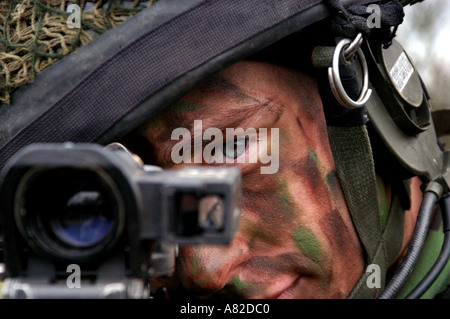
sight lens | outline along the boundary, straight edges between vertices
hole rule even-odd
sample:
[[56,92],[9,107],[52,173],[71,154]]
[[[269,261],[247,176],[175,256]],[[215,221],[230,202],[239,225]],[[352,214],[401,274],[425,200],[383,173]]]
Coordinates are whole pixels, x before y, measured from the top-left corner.
[[77,191],[66,203],[65,207],[61,207],[61,212],[53,216],[49,222],[52,232],[60,239],[64,242],[75,247],[86,247],[97,244],[107,236],[113,225],[113,216],[110,205],[104,199],[101,190]]
[[107,174],[87,169],[58,168],[39,171],[29,175],[24,181],[18,192],[16,203],[16,218],[21,226],[22,233],[37,246],[49,253],[58,257],[73,258],[90,256],[100,251],[113,240],[119,236],[123,208],[121,204],[120,196],[112,179],[108,178]]

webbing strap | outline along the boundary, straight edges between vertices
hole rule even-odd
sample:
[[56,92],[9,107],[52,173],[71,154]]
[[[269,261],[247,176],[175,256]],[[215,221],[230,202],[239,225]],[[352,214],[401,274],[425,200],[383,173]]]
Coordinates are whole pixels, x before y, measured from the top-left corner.
[[356,299],[377,297],[386,284],[386,271],[401,249],[403,237],[404,210],[397,192],[394,188],[387,223],[382,231],[380,208],[378,203],[377,184],[371,146],[366,126],[340,127],[328,126],[329,139],[337,171],[352,219],[366,254],[365,262],[366,266],[373,264],[379,266],[381,283],[379,288],[368,285],[367,281],[372,272],[364,272],[348,298]]
[[[0,169],[4,165],[6,160],[22,147],[33,142],[91,142],[96,140],[116,123],[151,96],[164,88],[183,75],[194,70],[217,56],[225,53],[242,43],[250,40],[254,37],[294,18],[299,14],[321,2],[320,0],[295,0],[273,1],[251,0],[239,1],[226,0],[222,1],[200,1],[194,6],[155,28],[147,28],[143,24],[138,29],[146,31],[141,37],[125,45],[94,69],[90,70],[85,76],[46,110],[20,131],[0,148]],[[300,28],[299,24],[294,29],[292,25],[283,32],[288,33]],[[155,10],[159,8],[157,3],[139,14],[143,14],[148,10]],[[135,18],[131,18],[119,27],[125,26]],[[177,8],[175,0],[172,4],[174,12]],[[96,59],[102,57],[92,56]]]
[[366,254],[367,254],[367,262],[371,263],[374,259],[379,241],[382,233],[377,193],[377,188],[373,157],[368,134],[366,126],[344,127],[328,126],[328,134],[331,148],[337,171],[352,219]]
[[392,197],[391,206],[388,218],[382,237],[381,237],[373,259],[371,263],[380,267],[380,286],[378,287],[372,286],[373,282],[369,277],[376,274],[373,269],[369,271],[364,271],[359,280],[348,297],[350,299],[372,299],[377,298],[386,284],[386,273],[388,268],[397,256],[402,246],[404,217],[404,211],[398,195],[395,192]]

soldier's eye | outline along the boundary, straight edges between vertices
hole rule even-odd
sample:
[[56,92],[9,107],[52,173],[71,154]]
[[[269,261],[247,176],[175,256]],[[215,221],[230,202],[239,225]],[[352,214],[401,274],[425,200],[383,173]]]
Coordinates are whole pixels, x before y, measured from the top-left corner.
[[235,137],[234,140],[225,141],[223,145],[223,153],[226,157],[230,158],[235,159],[241,155],[247,148],[249,143],[249,138],[247,137]]

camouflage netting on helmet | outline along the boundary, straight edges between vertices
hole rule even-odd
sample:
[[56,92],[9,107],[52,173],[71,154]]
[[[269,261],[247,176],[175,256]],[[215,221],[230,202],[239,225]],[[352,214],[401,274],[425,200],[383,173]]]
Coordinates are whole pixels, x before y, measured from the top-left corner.
[[[91,41],[97,36],[125,21],[155,1],[90,0],[9,0],[11,1],[0,1],[0,103],[11,103],[11,93],[27,83],[33,82],[37,74],[83,45]],[[76,24],[75,15],[79,11],[79,28]],[[67,7],[74,4],[79,6],[74,9]]]

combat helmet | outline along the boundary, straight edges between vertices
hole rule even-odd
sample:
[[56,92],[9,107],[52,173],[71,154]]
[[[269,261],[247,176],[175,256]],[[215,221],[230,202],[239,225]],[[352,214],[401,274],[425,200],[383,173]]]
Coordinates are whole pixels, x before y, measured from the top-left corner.
[[[395,39],[396,30],[403,21],[403,6],[415,1],[336,1],[332,0],[242,1],[113,1],[16,0],[2,6],[2,81],[0,115],[0,168],[21,148],[32,143],[84,142],[106,144],[113,142],[142,125],[151,117],[194,88],[207,77],[244,58],[265,50],[278,50],[280,55],[289,55],[289,60],[307,65],[318,76],[333,157],[353,221],[365,252],[365,263],[379,265],[384,275],[381,288],[369,289],[365,283],[371,273],[364,273],[349,297],[356,298],[391,298],[397,296],[415,264],[424,244],[434,205],[440,200],[444,216],[449,213],[447,196],[450,186],[449,153],[439,148],[430,109],[429,97],[422,80],[408,55]],[[403,211],[409,207],[408,185],[404,181],[413,176],[420,176],[424,183],[424,197],[414,236],[404,261],[392,278],[386,276],[387,269],[401,247],[403,220]],[[389,213],[381,213],[378,202],[376,172],[399,179],[397,196]],[[420,297],[442,271],[448,259],[448,234],[441,254],[426,279],[408,296]],[[444,217],[444,227],[448,233],[448,218]],[[72,4],[73,11],[65,11]]]

